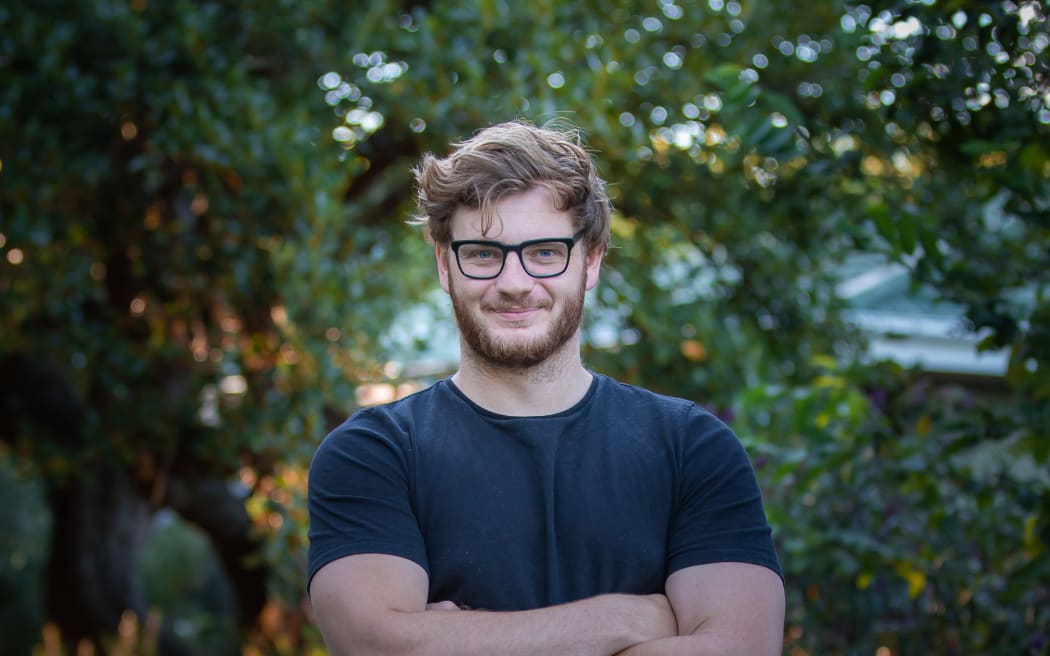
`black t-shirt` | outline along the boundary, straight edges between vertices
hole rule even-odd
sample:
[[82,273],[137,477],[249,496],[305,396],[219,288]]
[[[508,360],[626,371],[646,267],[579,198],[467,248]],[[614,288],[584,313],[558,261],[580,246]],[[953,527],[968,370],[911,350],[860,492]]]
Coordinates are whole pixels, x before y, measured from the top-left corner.
[[361,410],[326,437],[313,458],[309,481],[310,540],[308,582],[323,565],[347,555],[371,553],[393,554],[418,563],[429,574],[429,601],[451,600],[477,609],[522,611],[612,592],[640,594],[663,592],[665,579],[679,568],[714,562],[743,562],[761,565],[781,574],[754,474],[742,444],[721,421],[689,401],[662,396],[597,375],[585,397],[571,408],[550,416],[512,417],[491,413],[468,400],[448,378],[395,403]]

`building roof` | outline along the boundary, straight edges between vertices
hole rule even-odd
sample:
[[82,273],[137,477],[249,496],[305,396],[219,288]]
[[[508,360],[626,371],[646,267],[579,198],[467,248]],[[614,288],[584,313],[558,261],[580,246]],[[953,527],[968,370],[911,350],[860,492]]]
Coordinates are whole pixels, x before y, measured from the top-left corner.
[[1006,373],[1009,355],[1008,350],[980,351],[978,346],[982,336],[968,329],[963,320],[965,307],[941,300],[930,286],[913,285],[907,267],[903,264],[887,262],[880,254],[858,254],[847,263],[837,291],[850,307],[844,317],[864,332],[869,339],[869,357],[878,360],[890,359],[906,367],[919,367],[932,373],[1001,377]]

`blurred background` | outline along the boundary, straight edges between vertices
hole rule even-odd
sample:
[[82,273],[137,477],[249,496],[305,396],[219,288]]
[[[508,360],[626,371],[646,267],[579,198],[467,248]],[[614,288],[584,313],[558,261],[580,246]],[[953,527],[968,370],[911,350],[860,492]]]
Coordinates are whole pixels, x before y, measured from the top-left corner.
[[789,589],[785,655],[1050,654],[1050,45],[1045,6],[1035,1],[917,0],[800,3],[781,0],[372,1],[296,0],[53,0],[0,5],[0,650],[5,654],[324,654],[305,594],[305,482],[310,455],[328,430],[362,405],[392,400],[455,370],[456,337],[426,243],[406,222],[412,211],[412,165],[486,125],[518,117],[578,124],[610,185],[615,213],[612,250],[585,324],[585,362],[594,370],[703,404],[731,423],[749,449],[763,487]]

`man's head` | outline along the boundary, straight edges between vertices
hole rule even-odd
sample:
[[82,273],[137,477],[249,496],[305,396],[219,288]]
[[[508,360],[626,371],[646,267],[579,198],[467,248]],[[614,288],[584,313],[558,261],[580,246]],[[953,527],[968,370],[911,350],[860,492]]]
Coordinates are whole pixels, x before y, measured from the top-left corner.
[[439,159],[428,152],[415,171],[418,188],[418,223],[425,225],[427,236],[437,245],[448,245],[451,240],[451,218],[458,208],[480,210],[483,219],[482,230],[487,236],[497,220],[493,210],[496,203],[505,196],[524,192],[536,187],[545,187],[552,193],[557,209],[569,212],[574,219],[576,231],[583,230],[582,240],[591,248],[605,250],[609,241],[610,204],[603,185],[587,152],[581,146],[578,131],[541,128],[522,120],[492,126],[477,133],[473,138],[455,145],[455,149],[448,157]]
[[578,353],[578,333],[585,292],[596,284],[609,233],[609,201],[587,153],[580,147],[574,134],[536,127],[526,123],[508,123],[485,129],[443,160],[427,155],[416,172],[419,188],[420,219],[435,245],[440,282],[452,299],[466,358],[503,368],[530,368],[561,354]]

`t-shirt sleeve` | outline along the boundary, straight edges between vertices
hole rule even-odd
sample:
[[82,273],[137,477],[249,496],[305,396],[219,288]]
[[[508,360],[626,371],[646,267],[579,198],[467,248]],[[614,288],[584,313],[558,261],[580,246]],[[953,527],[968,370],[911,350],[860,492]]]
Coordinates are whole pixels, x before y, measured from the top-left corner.
[[411,501],[410,470],[411,466],[408,439],[392,421],[386,421],[367,410],[357,414],[327,436],[316,452],[310,467],[308,487],[309,547],[307,587],[320,567],[345,556],[367,553],[381,553],[407,558],[429,571],[424,543]]
[[667,575],[689,566],[719,562],[744,562],[768,567],[783,577],[772,541],[771,532],[762,503],[761,493],[750,461],[740,441],[726,425],[711,414],[693,406],[688,414],[680,461],[676,511],[672,519],[667,552]]

